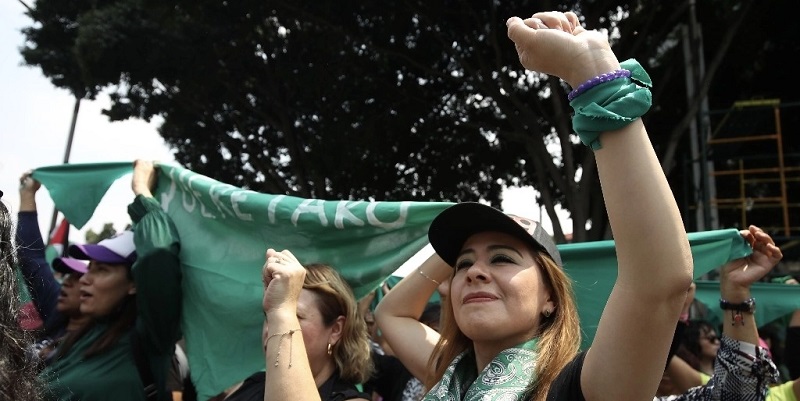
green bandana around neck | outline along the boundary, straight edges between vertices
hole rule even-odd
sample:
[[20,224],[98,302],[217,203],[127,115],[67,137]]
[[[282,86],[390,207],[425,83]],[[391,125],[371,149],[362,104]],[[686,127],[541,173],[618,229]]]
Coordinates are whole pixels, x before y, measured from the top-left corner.
[[536,350],[538,339],[534,338],[528,341],[502,351],[476,376],[477,369],[474,357],[470,351],[464,351],[455,358],[448,367],[440,381],[424,396],[423,401],[513,401],[522,400],[528,385],[533,379],[537,354]]

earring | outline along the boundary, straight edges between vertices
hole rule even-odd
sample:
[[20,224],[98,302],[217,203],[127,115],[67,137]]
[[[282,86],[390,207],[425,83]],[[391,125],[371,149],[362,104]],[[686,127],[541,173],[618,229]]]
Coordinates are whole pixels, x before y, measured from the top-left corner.
[[552,312],[551,310],[547,309],[543,311],[543,314],[545,318],[549,318],[551,316]]
[[330,343],[328,343],[327,348],[327,353],[328,355],[332,355],[332,344]]

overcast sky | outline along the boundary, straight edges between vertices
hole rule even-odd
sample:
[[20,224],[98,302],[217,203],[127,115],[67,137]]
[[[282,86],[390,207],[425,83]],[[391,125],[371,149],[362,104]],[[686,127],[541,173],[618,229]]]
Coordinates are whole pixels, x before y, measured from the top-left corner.
[[[54,87],[39,69],[24,66],[19,51],[24,39],[21,29],[32,24],[24,13],[25,9],[19,1],[7,0],[0,2],[0,91],[0,107],[2,118],[2,129],[0,133],[0,187],[5,193],[2,200],[16,214],[19,203],[18,184],[20,175],[29,169],[59,164],[63,162],[75,100],[68,91]],[[157,121],[149,123],[138,120],[111,123],[100,111],[109,104],[107,97],[101,96],[95,101],[81,101],[69,162],[78,163],[132,161],[138,158],[174,162],[174,157],[156,131]],[[112,222],[119,231],[129,222],[125,208],[132,196],[129,183],[131,176],[125,176],[113,185],[89,222],[79,233],[73,228],[70,240],[83,241],[85,229],[100,230],[105,223]],[[546,216],[542,218],[539,207],[534,203],[533,190],[529,188],[515,188],[506,192],[503,207],[505,211],[541,221],[544,227],[552,233],[552,226]],[[53,205],[44,187],[37,197],[40,227],[43,233],[49,232],[53,211]]]

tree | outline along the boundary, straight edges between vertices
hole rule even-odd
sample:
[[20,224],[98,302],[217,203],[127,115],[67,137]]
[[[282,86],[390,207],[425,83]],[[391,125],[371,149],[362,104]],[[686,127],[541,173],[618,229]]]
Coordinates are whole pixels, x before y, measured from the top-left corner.
[[[91,96],[108,87],[113,103],[107,113],[111,119],[164,117],[160,133],[177,151],[176,158],[189,168],[222,181],[260,191],[314,198],[400,200],[488,200],[497,206],[503,184],[532,185],[542,194],[539,200],[555,223],[558,203],[571,212],[574,241],[603,239],[609,234],[592,152],[577,142],[570,125],[570,109],[564,95],[568,88],[557,79],[523,71],[503,24],[510,15],[528,15],[536,9],[565,9],[574,2],[490,2],[471,0],[439,2],[408,1],[387,5],[371,2],[226,2],[216,3],[180,1],[166,3],[149,0],[111,0],[92,4],[39,0],[31,16],[42,24],[25,29],[30,44],[22,51],[27,63],[40,66],[56,85]],[[648,68],[656,83],[654,108],[646,117],[654,144],[663,153],[671,141],[681,146],[685,130],[675,123],[696,110],[686,105],[677,27],[685,21],[689,2],[619,1],[589,1],[578,9],[588,27],[623,33],[614,48],[623,59],[634,55]],[[749,1],[708,2],[708,10],[731,10],[714,16],[712,29],[731,25],[734,39],[739,25],[729,24]],[[74,53],[79,69],[57,68]],[[556,223],[553,230],[557,241],[564,242],[564,229]],[[55,39],[42,33],[64,32]]]
[[88,229],[85,234],[86,243],[92,244],[96,244],[105,239],[110,238],[117,234],[117,232],[112,223],[105,223],[103,227],[100,231],[96,233],[92,229]]

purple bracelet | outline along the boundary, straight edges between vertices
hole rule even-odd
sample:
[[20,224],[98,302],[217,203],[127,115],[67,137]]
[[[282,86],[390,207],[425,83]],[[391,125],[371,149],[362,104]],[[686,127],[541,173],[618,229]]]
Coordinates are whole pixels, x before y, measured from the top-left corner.
[[599,75],[586,81],[573,90],[568,95],[568,100],[570,102],[580,95],[592,88],[600,84],[621,78],[629,78],[631,74],[630,70],[621,69],[611,72]]

